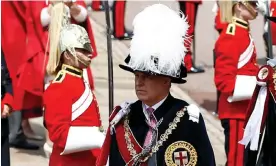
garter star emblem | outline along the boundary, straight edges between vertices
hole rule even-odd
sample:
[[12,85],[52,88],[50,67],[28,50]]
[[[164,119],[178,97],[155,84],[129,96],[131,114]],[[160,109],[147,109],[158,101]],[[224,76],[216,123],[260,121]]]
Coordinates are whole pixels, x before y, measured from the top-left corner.
[[197,153],[195,149],[190,143],[183,141],[179,141],[175,142],[168,147],[165,152],[165,161],[167,166],[195,166],[197,163],[197,157],[198,159]]

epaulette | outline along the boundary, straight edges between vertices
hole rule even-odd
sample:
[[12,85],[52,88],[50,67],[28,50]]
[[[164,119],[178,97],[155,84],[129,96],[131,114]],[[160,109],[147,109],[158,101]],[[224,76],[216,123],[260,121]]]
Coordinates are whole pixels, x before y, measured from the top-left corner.
[[187,111],[189,115],[189,120],[193,121],[194,122],[199,123],[200,111],[199,107],[193,104],[190,104],[190,105],[186,107]]
[[226,34],[233,35],[235,35],[236,27],[236,25],[232,23],[230,24],[228,24],[226,32]]
[[66,74],[62,71],[59,71],[57,75],[53,81],[52,83],[61,83],[64,79]]
[[[114,133],[112,132],[115,127],[115,125],[119,123],[122,118],[127,115],[128,115],[128,114],[130,111],[130,104],[131,106],[132,102],[125,102],[123,103],[119,106],[120,110],[115,114],[112,113],[113,115],[112,114],[113,118],[109,120],[111,120],[110,124],[111,130],[111,135]],[[114,112],[116,109],[117,108],[118,108],[117,106],[115,109]]]

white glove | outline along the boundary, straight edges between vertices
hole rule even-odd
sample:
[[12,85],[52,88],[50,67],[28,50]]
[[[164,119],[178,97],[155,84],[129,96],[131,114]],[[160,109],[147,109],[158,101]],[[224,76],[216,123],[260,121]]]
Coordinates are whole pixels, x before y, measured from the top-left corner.
[[257,8],[260,13],[261,11],[261,14],[266,15],[268,15],[268,11],[266,5],[266,1],[268,0],[258,0],[257,4]]

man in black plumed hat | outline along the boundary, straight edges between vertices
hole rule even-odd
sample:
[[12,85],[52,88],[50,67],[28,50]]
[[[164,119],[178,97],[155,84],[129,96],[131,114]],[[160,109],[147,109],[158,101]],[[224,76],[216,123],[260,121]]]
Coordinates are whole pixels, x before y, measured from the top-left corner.
[[135,17],[133,22],[134,30],[134,35],[131,42],[130,52],[129,56],[125,59],[126,64],[119,67],[135,74],[135,88],[136,94],[139,100],[133,103],[126,102],[115,108],[110,118],[110,124],[102,151],[96,166],[104,166],[109,159],[109,166],[141,165],[142,166],[163,166],[167,165],[172,166],[177,165],[182,166],[186,165],[195,166],[215,166],[214,154],[208,137],[203,118],[197,106],[189,104],[183,100],[174,98],[170,93],[171,83],[185,83],[186,72],[183,62],[186,49],[183,42],[186,37],[188,26],[184,16],[180,17],[178,13],[161,4],[156,4],[146,8]]

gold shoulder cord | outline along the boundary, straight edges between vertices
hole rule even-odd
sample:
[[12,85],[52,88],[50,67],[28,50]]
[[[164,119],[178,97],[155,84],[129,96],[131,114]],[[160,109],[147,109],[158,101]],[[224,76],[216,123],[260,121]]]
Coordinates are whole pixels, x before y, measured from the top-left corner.
[[[185,106],[184,108],[177,112],[176,115],[176,116],[173,121],[169,124],[169,128],[167,129],[166,129],[165,133],[160,136],[160,140],[156,142],[158,143],[152,148],[150,155],[145,159],[149,159],[148,158],[153,155],[152,154],[157,152],[159,149],[172,133],[172,131],[176,129],[177,128],[177,124],[180,122],[180,118],[184,116],[185,115],[185,111],[187,111],[187,109]],[[137,155],[137,153],[135,149],[134,150],[134,145],[133,145],[129,136],[130,134],[129,121],[127,115],[124,121],[124,124],[125,138],[128,150],[130,153],[132,157],[138,156]]]

